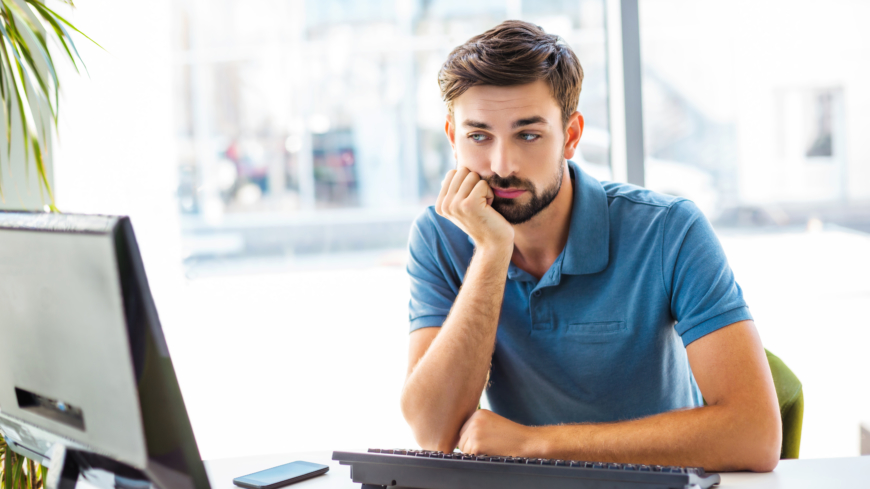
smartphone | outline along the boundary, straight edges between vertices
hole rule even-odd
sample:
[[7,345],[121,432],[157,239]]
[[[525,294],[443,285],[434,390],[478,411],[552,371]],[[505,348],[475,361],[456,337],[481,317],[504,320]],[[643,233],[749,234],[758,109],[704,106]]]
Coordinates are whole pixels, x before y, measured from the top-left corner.
[[297,461],[286,464],[233,479],[235,485],[245,488],[254,489],[271,489],[281,487],[314,477],[326,473],[330,466],[301,461]]

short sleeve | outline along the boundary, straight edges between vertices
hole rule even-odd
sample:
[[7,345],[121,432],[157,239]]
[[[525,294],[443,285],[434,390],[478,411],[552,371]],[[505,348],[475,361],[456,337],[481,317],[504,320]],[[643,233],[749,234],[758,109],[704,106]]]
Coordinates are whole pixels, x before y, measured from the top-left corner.
[[458,294],[458,286],[449,280],[445,271],[446,264],[443,254],[437,253],[439,246],[434,225],[427,210],[416,219],[412,226],[409,238],[409,257],[407,267],[410,283],[409,319],[411,332],[426,327],[440,327],[446,318]]
[[703,213],[692,202],[683,200],[673,204],[669,210],[663,228],[663,280],[670,299],[671,314],[677,322],[675,328],[686,346],[705,335],[736,322],[753,319],[751,315],[715,232]]

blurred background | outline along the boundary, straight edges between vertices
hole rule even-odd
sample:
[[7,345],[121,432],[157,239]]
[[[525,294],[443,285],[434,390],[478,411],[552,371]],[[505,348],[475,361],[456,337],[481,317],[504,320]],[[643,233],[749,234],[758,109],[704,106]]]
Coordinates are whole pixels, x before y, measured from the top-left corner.
[[[433,202],[444,173],[454,165],[443,130],[445,112],[435,76],[453,47],[509,18],[529,20],[562,37],[577,52],[586,73],[579,107],[587,122],[576,160],[598,179],[613,179],[609,108],[617,94],[608,89],[608,0],[244,0],[155,0],[145,5],[105,0],[79,0],[70,20],[106,48],[78,43],[91,75],[64,77],[54,175],[58,205],[63,211],[128,214],[132,217],[192,423],[204,458],[319,449],[416,446],[397,405],[406,366],[408,282],[404,271],[407,235],[413,218]],[[783,359],[803,382],[806,402],[801,454],[804,458],[858,455],[860,423],[870,421],[867,353],[870,348],[870,137],[870,33],[862,23],[870,16],[870,3],[859,0],[639,0],[646,186],[694,200],[713,222],[754,315],[765,346]]]

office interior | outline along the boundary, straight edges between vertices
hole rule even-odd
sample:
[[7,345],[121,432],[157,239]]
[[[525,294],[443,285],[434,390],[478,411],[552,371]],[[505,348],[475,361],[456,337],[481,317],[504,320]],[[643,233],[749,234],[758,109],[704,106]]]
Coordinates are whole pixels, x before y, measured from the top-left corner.
[[621,2],[609,0],[371,0],[158,0],[145,4],[81,0],[69,19],[106,49],[80,44],[89,75],[66,77],[51,175],[61,211],[131,216],[192,426],[204,460],[352,447],[415,447],[416,443],[399,411],[398,397],[406,371],[408,283],[405,271],[407,232],[414,217],[433,201],[444,173],[455,164],[442,130],[445,111],[435,79],[440,65],[453,46],[509,17],[529,20],[562,37],[576,50],[586,74],[579,108],[588,121],[577,161],[597,179],[632,181],[695,201],[714,225],[753,314],[765,347],[783,359],[801,380],[805,398],[801,458],[851,457],[870,453],[870,365],[870,318],[870,138],[870,58],[869,3],[849,0],[745,1],[638,0],[642,106],[633,107],[643,120],[641,167],[628,165],[625,119],[612,111],[627,104],[618,81],[613,12]]

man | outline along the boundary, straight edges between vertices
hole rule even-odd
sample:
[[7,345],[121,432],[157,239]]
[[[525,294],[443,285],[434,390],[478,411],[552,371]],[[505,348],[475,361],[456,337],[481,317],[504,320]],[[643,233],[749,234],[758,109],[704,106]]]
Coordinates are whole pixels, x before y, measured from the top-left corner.
[[[411,281],[409,368],[401,399],[401,410],[424,449],[530,457],[706,467],[710,470],[771,471],[778,463],[782,425],[770,371],[757,331],[714,232],[693,203],[626,184],[602,183],[582,172],[572,159],[583,131],[584,119],[576,109],[584,73],[570,48],[532,24],[510,20],[454,49],[438,76],[449,111],[445,127],[458,167],[447,174],[436,203],[415,221],[411,235],[408,270]],[[477,409],[484,387],[493,410]]]

